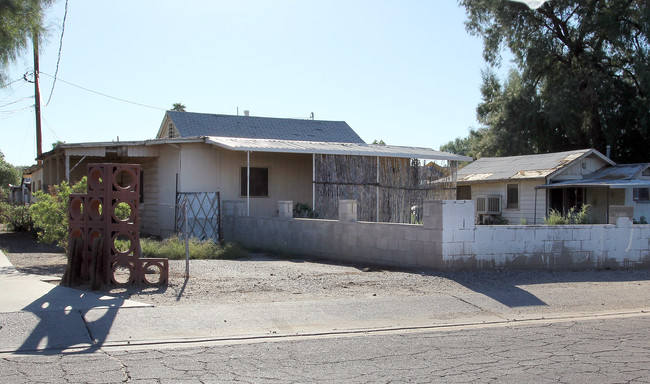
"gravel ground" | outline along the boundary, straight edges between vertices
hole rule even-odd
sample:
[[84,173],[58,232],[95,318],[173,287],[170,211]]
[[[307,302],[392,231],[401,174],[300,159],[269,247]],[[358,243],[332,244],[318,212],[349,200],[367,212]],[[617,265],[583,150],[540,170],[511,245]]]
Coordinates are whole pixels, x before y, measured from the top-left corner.
[[[453,293],[468,289],[478,292],[486,292],[506,289],[517,286],[548,284],[569,288],[577,284],[582,287],[617,282],[623,290],[626,284],[634,285],[641,280],[650,280],[650,270],[586,271],[564,272],[494,270],[483,271],[440,272],[421,270],[390,269],[375,266],[340,264],[307,258],[293,259],[281,258],[266,254],[250,253],[247,257],[237,260],[190,260],[189,278],[185,280],[185,260],[170,260],[170,284],[166,287],[104,289],[103,293],[162,306],[224,303],[289,301],[296,300],[315,300],[327,298],[359,298],[377,296],[417,296],[435,293]],[[15,266],[22,272],[51,277],[55,281],[63,275],[67,260],[61,248],[37,243],[33,235],[0,231],[0,248]]]

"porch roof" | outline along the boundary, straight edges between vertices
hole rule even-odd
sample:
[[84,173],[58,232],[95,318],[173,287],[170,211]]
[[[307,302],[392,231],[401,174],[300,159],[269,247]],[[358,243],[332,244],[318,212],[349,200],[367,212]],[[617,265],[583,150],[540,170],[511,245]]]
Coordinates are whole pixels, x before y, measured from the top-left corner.
[[593,173],[584,179],[570,180],[560,182],[537,186],[537,189],[565,188],[570,187],[605,187],[614,189],[619,188],[643,188],[650,187],[650,179],[644,178],[640,178],[641,173],[650,166],[647,162],[642,164],[621,164],[605,168]]
[[347,155],[380,157],[413,158],[436,160],[471,161],[471,157],[463,156],[445,152],[437,151],[427,148],[355,143],[344,143],[265,139],[238,138],[207,136],[205,142],[227,149],[237,151],[291,153],[314,154]]
[[[51,156],[60,151],[77,155],[89,155],[104,156],[108,148],[143,148],[168,144],[178,144],[205,143],[234,151],[316,154],[349,155],[379,157],[416,158],[434,160],[471,161],[471,157],[438,151],[428,148],[356,143],[324,142],[288,140],[240,138],[208,136],[200,137],[165,139],[138,141],[79,143],[69,144],[65,143],[61,144],[54,149],[41,155],[38,159],[42,159]],[[145,156],[147,151],[140,151],[136,156]]]

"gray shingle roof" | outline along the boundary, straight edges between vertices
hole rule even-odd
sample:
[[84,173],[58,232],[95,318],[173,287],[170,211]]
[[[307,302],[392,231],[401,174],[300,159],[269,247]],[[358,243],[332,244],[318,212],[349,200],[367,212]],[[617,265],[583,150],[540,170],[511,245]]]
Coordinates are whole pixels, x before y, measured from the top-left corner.
[[352,143],[365,143],[362,139],[356,134],[345,121],[330,121],[242,116],[224,115],[200,113],[167,111],[169,117],[178,131],[181,137],[210,136],[265,139]]

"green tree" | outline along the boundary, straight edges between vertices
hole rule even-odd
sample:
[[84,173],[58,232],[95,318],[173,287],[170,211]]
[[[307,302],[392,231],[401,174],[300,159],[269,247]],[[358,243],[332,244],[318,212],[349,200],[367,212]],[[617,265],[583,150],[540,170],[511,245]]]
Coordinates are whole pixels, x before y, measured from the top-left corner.
[[482,37],[484,44],[484,58],[492,68],[501,65],[501,53],[506,48],[512,53],[515,67],[503,84],[491,70],[484,71],[482,90],[483,99],[477,110],[478,119],[489,131],[489,139],[480,143],[484,154],[512,155],[594,147],[604,153],[607,145],[611,145],[614,160],[621,162],[647,161],[647,146],[650,135],[650,73],[649,48],[650,16],[648,0],[581,0],[549,1],[534,11],[521,3],[492,0],[461,0],[460,4],[465,7],[468,17],[466,27],[471,34]]
[[0,150],[0,200],[5,200],[8,196],[8,188],[9,184],[18,185],[21,181],[21,173],[18,168],[6,162],[4,158],[4,154]]
[[4,83],[7,79],[7,75],[6,71],[10,63],[14,61],[30,47],[33,40],[33,35],[42,36],[45,29],[43,25],[44,11],[46,7],[52,3],[52,0],[0,0],[0,84]]
[[181,103],[174,103],[173,106],[172,111],[185,112],[186,112],[186,106]]

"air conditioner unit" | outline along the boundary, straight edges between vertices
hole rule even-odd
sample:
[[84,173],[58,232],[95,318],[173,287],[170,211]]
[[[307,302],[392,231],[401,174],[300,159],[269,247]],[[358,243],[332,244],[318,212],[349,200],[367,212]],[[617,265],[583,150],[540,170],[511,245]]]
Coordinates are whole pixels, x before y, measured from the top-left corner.
[[501,195],[481,195],[476,197],[476,210],[478,214],[483,214],[494,215],[501,214]]

